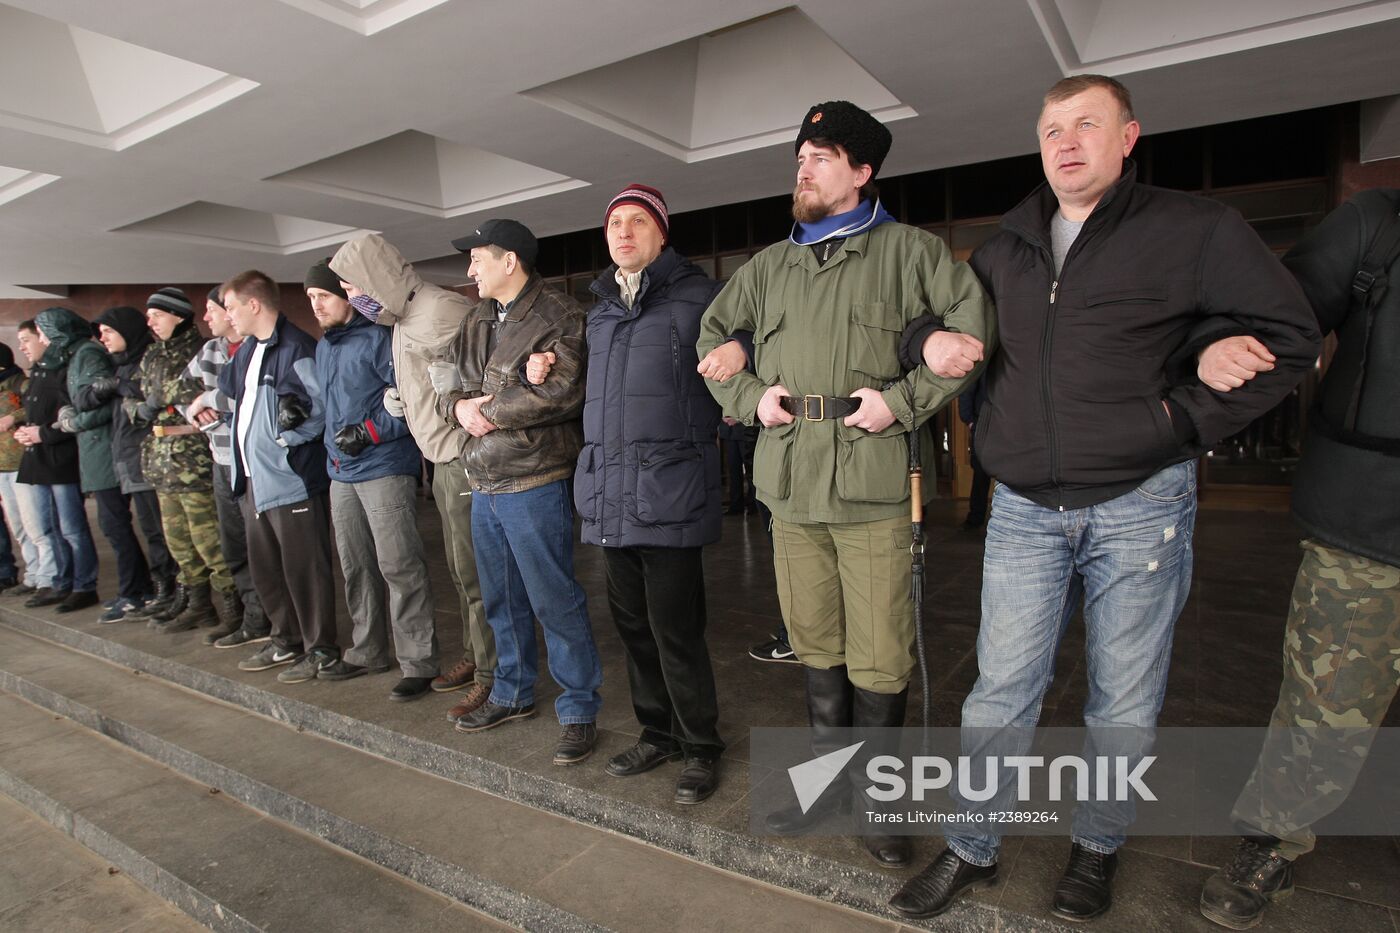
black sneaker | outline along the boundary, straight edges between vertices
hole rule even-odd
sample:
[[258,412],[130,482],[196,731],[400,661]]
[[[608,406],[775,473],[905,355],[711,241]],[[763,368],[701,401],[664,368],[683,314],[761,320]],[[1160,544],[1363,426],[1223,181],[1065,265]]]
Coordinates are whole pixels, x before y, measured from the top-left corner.
[[756,660],[767,662],[800,663],[789,643],[775,635],[771,640],[754,646],[749,649],[749,656]]
[[252,656],[240,662],[238,668],[244,671],[262,671],[274,667],[293,663],[303,658],[303,652],[297,649],[283,649],[270,642]]
[[145,603],[145,597],[119,597],[108,604],[105,612],[97,618],[100,624],[109,624],[121,621],[130,613],[141,608]]
[[71,590],[57,590],[46,587],[37,590],[30,598],[25,601],[24,606],[28,608],[39,608],[57,605],[61,603],[71,595]]
[[459,718],[454,727],[458,732],[471,733],[489,730],[512,720],[534,718],[535,708],[533,704],[517,707],[500,706],[488,700],[471,713]]
[[55,608],[56,613],[68,613],[98,605],[99,597],[95,591],[73,591],[60,603]]
[[1287,897],[1293,892],[1292,862],[1281,855],[1271,842],[1246,837],[1241,839],[1230,864],[1207,879],[1200,896],[1199,909],[1208,920],[1231,929],[1243,930],[1258,925],[1269,902]]
[[305,654],[297,663],[280,672],[277,678],[280,683],[292,684],[306,682],[317,678],[321,670],[335,663],[339,659],[333,654],[328,653],[322,649],[315,649]]
[[950,908],[956,898],[964,892],[996,884],[998,866],[978,866],[963,860],[949,848],[945,849],[931,864],[904,885],[889,903],[894,910],[907,917],[919,919],[940,915]]
[[370,673],[381,673],[388,668],[384,666],[371,667],[354,664],[340,658],[321,667],[315,676],[319,679],[333,681],[346,680]]
[[592,754],[597,738],[596,723],[589,723],[564,724],[553,758],[553,764],[560,766],[568,766],[578,764],[588,759]]
[[270,638],[270,633],[256,634],[251,633],[244,629],[240,629],[231,634],[217,638],[212,643],[213,647],[221,649],[240,647],[244,645],[268,642]]

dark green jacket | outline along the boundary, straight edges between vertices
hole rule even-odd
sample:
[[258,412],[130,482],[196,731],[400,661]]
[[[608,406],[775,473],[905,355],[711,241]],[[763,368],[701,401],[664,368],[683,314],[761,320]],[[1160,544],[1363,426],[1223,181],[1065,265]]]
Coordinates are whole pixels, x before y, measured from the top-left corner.
[[[78,428],[77,439],[79,447],[81,488],[87,493],[119,486],[112,458],[111,411],[108,406],[91,411],[79,412],[74,418],[74,425]],[[76,398],[79,391],[99,378],[112,375],[115,369],[110,356],[100,344],[89,341],[78,345],[69,363],[67,375],[68,398]]]

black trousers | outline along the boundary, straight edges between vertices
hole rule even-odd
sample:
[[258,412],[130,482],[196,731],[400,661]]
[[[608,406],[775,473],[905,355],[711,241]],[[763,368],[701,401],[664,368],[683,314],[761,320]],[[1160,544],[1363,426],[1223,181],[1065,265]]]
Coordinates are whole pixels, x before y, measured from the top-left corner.
[[264,611],[271,623],[271,641],[280,648],[310,651],[316,649],[338,656],[333,574],[331,556],[329,495],[324,492],[305,501],[255,513],[250,490],[239,500],[245,523],[248,556],[253,579]]
[[718,715],[715,682],[705,637],[706,617],[701,548],[604,547],[609,604],[626,652],[633,707],[646,741],[665,747],[679,745],[687,756],[716,757],[725,749],[717,728]]
[[[152,593],[152,576],[174,579],[177,568],[167,548],[161,523],[158,499],[153,491],[125,494],[118,488],[95,491],[99,527],[115,552],[118,576],[118,596],[134,598]],[[150,553],[149,560],[142,550],[133,529],[131,513],[133,505]]]

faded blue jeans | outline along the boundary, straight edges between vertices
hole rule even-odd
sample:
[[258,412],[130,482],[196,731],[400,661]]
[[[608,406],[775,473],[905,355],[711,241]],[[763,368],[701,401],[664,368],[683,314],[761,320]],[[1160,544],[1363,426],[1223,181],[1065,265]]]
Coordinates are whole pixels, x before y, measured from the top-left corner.
[[83,496],[78,484],[19,484],[21,507],[27,532],[34,541],[38,552],[38,565],[35,574],[41,578],[48,577],[46,585],[60,591],[88,592],[97,589],[98,560],[88,523]]
[[[1083,596],[1088,680],[1084,720],[1090,731],[1085,754],[1125,754],[1149,753],[1153,729],[1164,698],[1175,623],[1189,594],[1192,570],[1192,538],[1197,505],[1195,460],[1162,469],[1128,493],[1094,506],[1060,511],[1035,504],[1003,485],[995,490],[985,549],[981,624],[977,646],[979,678],[962,708],[963,755],[1027,755],[1045,694],[1052,681],[1057,646]],[[1074,841],[1095,852],[1112,853],[1123,844],[1133,811],[1131,806],[1080,803],[1072,827]],[[985,823],[972,830],[948,834],[948,846],[963,860],[983,866],[996,862],[1001,835]],[[1001,793],[988,803],[958,802],[964,810],[1013,810],[1008,772],[1002,768]],[[996,728],[1013,727],[994,739]],[[983,787],[981,774],[971,784]]]
[[473,542],[485,614],[496,641],[497,665],[489,702],[513,708],[533,704],[539,662],[534,622],[537,617],[545,636],[550,674],[563,690],[554,705],[560,724],[594,723],[601,704],[602,673],[583,591],[573,573],[574,511],[567,480],[560,480],[527,491],[501,494],[474,493],[471,517]]

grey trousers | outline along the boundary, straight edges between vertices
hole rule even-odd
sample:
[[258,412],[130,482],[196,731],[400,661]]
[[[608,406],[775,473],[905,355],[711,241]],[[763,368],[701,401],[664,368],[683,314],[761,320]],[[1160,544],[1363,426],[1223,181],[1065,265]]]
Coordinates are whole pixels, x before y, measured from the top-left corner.
[[[416,525],[416,484],[413,476],[396,475],[355,483],[332,481],[330,492],[332,522],[345,584],[346,600],[352,623],[352,647],[343,654],[346,662],[371,668],[389,665],[388,636],[391,630],[395,653],[404,677],[435,677],[439,672],[439,654],[433,620],[433,603],[422,541]],[[388,624],[385,615],[387,590]]]
[[433,494],[441,516],[445,548],[449,569],[459,597],[459,609],[463,627],[464,656],[476,664],[475,682],[489,688],[493,684],[497,658],[494,633],[487,622],[482,601],[472,541],[471,518],[472,497],[465,470],[459,459],[436,465],[433,481]]

